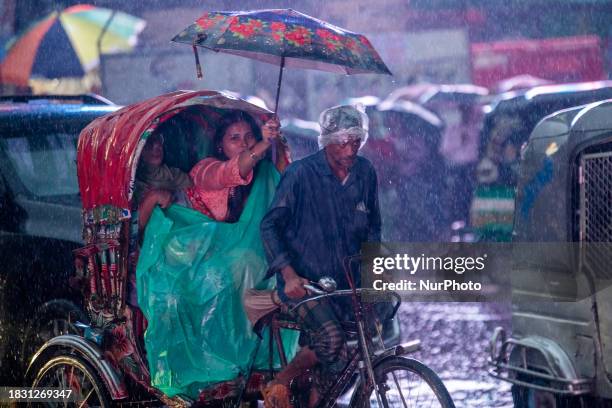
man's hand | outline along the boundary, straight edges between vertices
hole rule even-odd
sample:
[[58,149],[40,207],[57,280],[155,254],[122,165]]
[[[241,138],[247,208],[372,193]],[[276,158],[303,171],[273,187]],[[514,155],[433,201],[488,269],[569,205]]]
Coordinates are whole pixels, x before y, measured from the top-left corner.
[[290,265],[288,265],[283,268],[281,272],[285,281],[285,293],[289,298],[294,299],[300,299],[306,296],[307,292],[303,285],[310,283],[307,279],[300,277]]

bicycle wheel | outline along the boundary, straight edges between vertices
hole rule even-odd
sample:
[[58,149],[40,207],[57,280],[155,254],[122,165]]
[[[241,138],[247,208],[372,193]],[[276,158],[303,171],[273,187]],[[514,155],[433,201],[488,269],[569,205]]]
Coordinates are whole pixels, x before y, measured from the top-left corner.
[[76,402],[55,402],[46,404],[38,403],[30,406],[42,407],[46,406],[53,407],[76,407],[80,406],[104,408],[110,408],[110,399],[104,383],[100,378],[96,371],[85,361],[81,358],[77,356],[66,354],[61,354],[53,357],[40,368],[32,384],[32,388],[50,387],[65,390],[71,390],[76,397]]
[[416,360],[399,357],[393,357],[384,360],[374,367],[374,373],[378,387],[378,392],[371,388],[365,390],[361,384],[355,391],[351,407],[368,408],[372,407],[397,408],[455,408],[453,401],[444,385],[438,376],[428,367]]

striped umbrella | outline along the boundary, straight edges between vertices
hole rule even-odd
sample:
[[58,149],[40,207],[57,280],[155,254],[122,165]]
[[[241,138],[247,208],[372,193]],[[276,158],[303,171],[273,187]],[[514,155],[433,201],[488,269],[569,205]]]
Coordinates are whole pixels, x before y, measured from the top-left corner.
[[[27,86],[30,78],[47,78],[80,77],[99,64],[99,51],[106,54],[130,51],[137,42],[137,35],[145,28],[145,21],[125,13],[87,5],[76,5],[59,12],[54,12],[34,25],[10,45],[5,58],[0,65],[0,80],[5,83]],[[98,47],[98,42],[103,31],[102,40]]]

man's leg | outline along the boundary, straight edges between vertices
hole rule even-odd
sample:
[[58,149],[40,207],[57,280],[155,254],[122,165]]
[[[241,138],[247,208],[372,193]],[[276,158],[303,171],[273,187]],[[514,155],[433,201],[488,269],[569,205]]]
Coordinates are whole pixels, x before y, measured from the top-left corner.
[[[348,360],[345,337],[344,332],[331,304],[327,300],[307,302],[296,310],[298,322],[302,325],[303,330],[309,335],[309,345],[301,349],[293,360],[277,375],[273,384],[281,384],[287,388],[292,379],[313,368],[319,363],[320,367],[321,378],[316,378],[316,388],[325,388],[330,379],[341,371],[345,366]],[[318,399],[318,391],[314,389],[310,399],[313,406]]]
[[298,376],[307,370],[315,366],[318,361],[316,354],[310,347],[306,346],[301,348],[292,361],[280,372],[275,376],[274,382],[286,385],[288,387],[292,379]]

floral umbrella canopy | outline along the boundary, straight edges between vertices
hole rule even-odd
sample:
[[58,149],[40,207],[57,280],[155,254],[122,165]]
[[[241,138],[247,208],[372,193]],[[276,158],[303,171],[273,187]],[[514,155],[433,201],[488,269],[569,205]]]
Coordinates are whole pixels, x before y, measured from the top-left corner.
[[[351,32],[291,9],[273,9],[267,10],[233,12],[229,11],[213,12],[206,13],[180,33],[174,37],[172,41],[189,44],[194,47],[198,46],[217,51],[241,56],[281,66],[278,85],[276,106],[278,106],[278,95],[284,67],[312,69],[344,74],[372,73],[391,74],[379,55],[365,36]],[[199,66],[196,52],[196,62]]]

